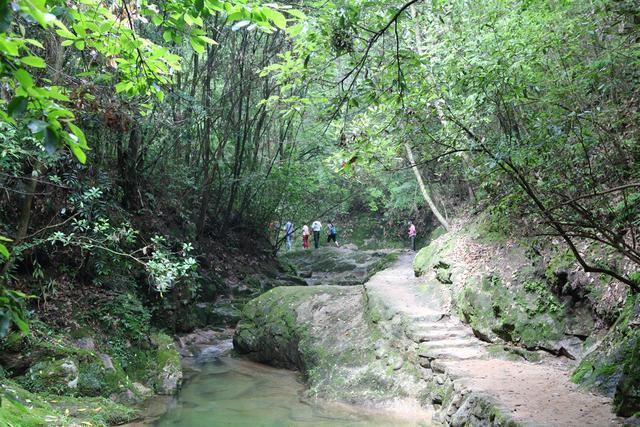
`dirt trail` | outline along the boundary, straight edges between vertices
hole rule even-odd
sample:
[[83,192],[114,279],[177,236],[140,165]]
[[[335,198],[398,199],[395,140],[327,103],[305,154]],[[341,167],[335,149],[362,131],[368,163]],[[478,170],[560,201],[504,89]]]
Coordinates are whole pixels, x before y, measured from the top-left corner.
[[487,393],[506,415],[526,425],[553,426],[599,426],[620,425],[613,414],[610,399],[580,389],[570,381],[570,367],[560,359],[545,358],[542,362],[512,361],[495,358],[487,349],[488,345],[475,337],[469,327],[450,314],[450,298],[447,292],[439,292],[437,283],[425,283],[426,279],[414,277],[412,265],[413,254],[405,254],[391,267],[376,274],[365,286],[369,294],[385,304],[388,309],[405,319],[404,336],[419,345],[419,358],[428,360],[431,366],[437,366],[468,392]]

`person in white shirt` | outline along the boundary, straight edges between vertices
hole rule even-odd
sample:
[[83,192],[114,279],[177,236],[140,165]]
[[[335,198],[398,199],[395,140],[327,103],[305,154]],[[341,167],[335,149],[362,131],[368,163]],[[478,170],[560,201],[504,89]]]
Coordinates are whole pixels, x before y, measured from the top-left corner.
[[317,220],[313,222],[311,227],[313,232],[314,246],[317,250],[319,248],[320,234],[321,228],[322,230],[322,225],[320,221]]
[[287,222],[284,227],[287,251],[291,251],[292,247],[292,241],[293,237],[294,227],[293,223],[291,221],[287,221]]

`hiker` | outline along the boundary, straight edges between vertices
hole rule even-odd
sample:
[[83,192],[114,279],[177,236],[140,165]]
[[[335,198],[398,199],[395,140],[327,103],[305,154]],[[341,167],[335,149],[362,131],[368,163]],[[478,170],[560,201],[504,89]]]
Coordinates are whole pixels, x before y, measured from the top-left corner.
[[409,227],[408,233],[412,250],[416,252],[416,237],[417,231],[416,233],[416,228],[411,219],[408,223]]
[[312,224],[311,228],[313,232],[314,245],[315,249],[319,249],[320,232],[322,228],[322,225],[320,221],[316,220]]
[[285,233],[287,251],[291,251],[292,246],[292,242],[294,227],[292,222],[288,220],[284,227]]
[[303,224],[302,231],[303,247],[304,249],[308,249],[309,247],[309,241],[310,231],[309,227],[305,224],[304,226]]
[[335,225],[330,221],[328,221],[327,230],[327,243],[331,242],[332,241],[335,243],[336,247],[339,247],[339,243],[337,241],[337,231]]

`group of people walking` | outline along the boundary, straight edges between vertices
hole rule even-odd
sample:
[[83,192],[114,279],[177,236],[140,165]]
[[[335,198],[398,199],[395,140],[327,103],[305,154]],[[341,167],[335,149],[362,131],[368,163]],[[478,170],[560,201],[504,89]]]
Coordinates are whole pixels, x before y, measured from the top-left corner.
[[[320,221],[317,220],[312,223],[310,228],[306,223],[302,227],[302,233],[303,249],[309,249],[309,240],[312,235],[313,237],[314,248],[319,249],[321,231],[323,227]],[[288,221],[284,227],[287,251],[291,250],[293,242],[293,236],[295,229],[292,222]],[[337,240],[337,230],[332,221],[328,221],[327,228],[327,243],[333,242],[337,248],[339,244]]]
[[[304,249],[308,249],[310,245],[309,242],[310,237],[313,236],[313,241],[315,249],[319,249],[321,231],[323,227],[321,222],[315,219],[310,228],[306,223],[302,227],[302,240]],[[293,238],[295,227],[291,221],[287,221],[284,227],[286,247],[287,251],[291,251],[293,243]],[[327,228],[327,243],[333,242],[337,248],[339,244],[337,240],[337,230],[332,221],[328,221]],[[416,228],[411,219],[408,223],[408,233],[411,249],[416,252],[416,237],[417,233]]]

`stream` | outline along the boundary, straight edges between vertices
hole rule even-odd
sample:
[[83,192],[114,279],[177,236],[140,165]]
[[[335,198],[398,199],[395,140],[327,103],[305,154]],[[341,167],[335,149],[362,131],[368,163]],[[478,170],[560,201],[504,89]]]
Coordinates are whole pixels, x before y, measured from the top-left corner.
[[305,400],[303,396],[305,387],[296,372],[271,367],[221,354],[228,354],[229,343],[225,342],[205,349],[193,366],[194,371],[176,398],[163,402],[167,411],[158,419],[133,425],[158,427],[181,426],[197,427],[202,426],[394,426],[419,426],[397,412],[391,413],[338,404]]

